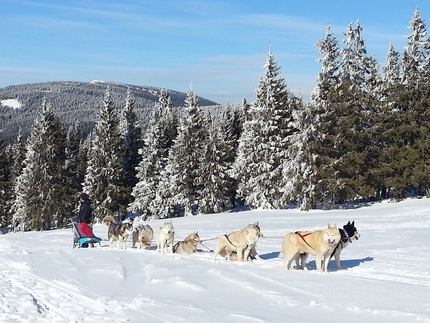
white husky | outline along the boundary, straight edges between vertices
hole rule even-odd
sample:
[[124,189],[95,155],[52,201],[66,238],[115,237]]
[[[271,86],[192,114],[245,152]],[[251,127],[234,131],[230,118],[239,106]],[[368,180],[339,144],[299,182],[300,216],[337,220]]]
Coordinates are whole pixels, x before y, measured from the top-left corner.
[[172,253],[173,244],[174,238],[174,228],[172,222],[173,221],[166,221],[163,226],[159,229],[157,237],[157,250],[162,253],[168,252]]

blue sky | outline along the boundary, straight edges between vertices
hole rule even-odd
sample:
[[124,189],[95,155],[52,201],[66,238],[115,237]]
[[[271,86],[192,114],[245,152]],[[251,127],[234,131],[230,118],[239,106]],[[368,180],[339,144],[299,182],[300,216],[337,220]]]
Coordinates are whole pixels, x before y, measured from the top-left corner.
[[317,61],[319,54],[314,44],[323,37],[329,23],[341,46],[342,34],[349,23],[359,20],[363,29],[362,33],[368,53],[374,53],[380,64],[384,64],[387,50],[391,41],[399,52],[406,46],[406,36],[411,33],[408,27],[414,11],[418,7],[425,22],[430,21],[430,0],[348,0],[303,0],[299,1],[225,0],[218,1],[174,0],[99,0],[60,0],[2,0],[0,15],[0,87],[18,84],[51,81],[80,81],[105,80],[137,85],[155,86],[185,92],[192,86],[197,95],[222,103],[240,103],[243,97],[253,102],[268,50],[271,49],[281,68],[281,72],[289,89],[307,99],[314,86],[320,67]]

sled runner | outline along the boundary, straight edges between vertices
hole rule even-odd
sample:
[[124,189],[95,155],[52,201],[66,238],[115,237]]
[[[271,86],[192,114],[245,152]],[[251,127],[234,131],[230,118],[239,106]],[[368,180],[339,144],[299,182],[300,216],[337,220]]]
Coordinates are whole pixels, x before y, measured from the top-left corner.
[[84,223],[77,223],[73,221],[72,222],[72,226],[74,234],[73,241],[73,247],[74,249],[77,245],[80,247],[85,248],[90,247],[94,247],[94,244],[97,243],[101,246],[101,244],[100,243],[102,239],[95,236],[91,228],[88,224]]

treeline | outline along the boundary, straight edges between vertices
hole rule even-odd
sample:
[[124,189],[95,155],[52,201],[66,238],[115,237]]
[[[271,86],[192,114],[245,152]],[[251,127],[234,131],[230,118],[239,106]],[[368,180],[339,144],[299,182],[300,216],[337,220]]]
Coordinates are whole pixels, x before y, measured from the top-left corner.
[[328,26],[324,37],[316,45],[320,53],[321,68],[315,90],[308,104],[288,89],[272,52],[268,53],[266,63],[256,91],[256,101],[235,107],[226,106],[214,114],[200,107],[198,98],[191,88],[188,92],[182,113],[174,110],[169,92],[161,90],[157,104],[152,108],[147,127],[143,128],[137,115],[134,98],[129,90],[119,114],[108,87],[105,93],[99,117],[90,136],[84,140],[78,125],[65,129],[47,101],[43,101],[39,115],[27,140],[18,137],[12,145],[2,147],[0,154],[1,226],[21,230],[42,230],[64,226],[74,214],[78,193],[84,191],[90,195],[97,221],[109,214],[123,216],[129,212],[151,219],[220,212],[234,208],[239,204],[254,208],[279,209],[296,202],[304,211],[322,204],[326,208],[351,200],[401,199],[408,195],[421,196],[428,194],[430,174],[430,147],[429,124],[430,45],[425,24],[416,9],[409,25],[411,33],[407,38],[407,46],[401,54],[389,45],[385,66],[381,68],[373,56],[367,54],[359,22],[349,25],[342,38],[343,48]]

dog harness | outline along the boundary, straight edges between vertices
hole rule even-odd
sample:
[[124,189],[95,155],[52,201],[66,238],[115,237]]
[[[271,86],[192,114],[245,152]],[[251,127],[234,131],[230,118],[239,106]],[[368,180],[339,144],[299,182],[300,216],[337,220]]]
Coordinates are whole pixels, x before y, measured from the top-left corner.
[[298,231],[294,233],[296,234],[300,237],[302,238],[302,239],[306,244],[308,246],[313,250],[316,250],[311,246],[309,244],[304,238],[305,237],[311,234],[312,233],[308,233],[304,235],[300,234],[300,232]]
[[224,235],[227,240],[233,247],[237,248],[238,247],[234,245],[229,238],[229,235],[226,234]]

